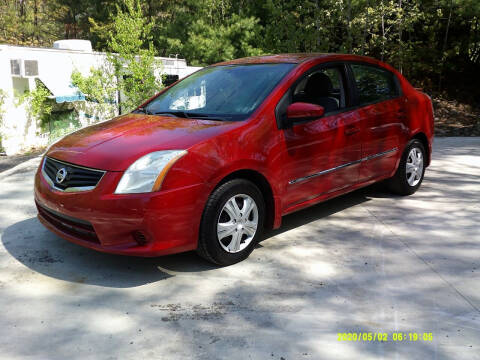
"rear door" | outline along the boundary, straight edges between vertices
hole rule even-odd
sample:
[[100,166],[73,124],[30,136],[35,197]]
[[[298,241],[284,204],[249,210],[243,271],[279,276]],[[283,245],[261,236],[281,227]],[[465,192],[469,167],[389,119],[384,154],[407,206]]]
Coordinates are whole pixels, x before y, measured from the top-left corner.
[[383,68],[374,65],[363,63],[351,63],[349,66],[354,85],[359,116],[361,120],[360,126],[362,130],[362,161],[359,174],[359,181],[363,182],[371,179],[389,174],[395,169],[396,162],[400,151],[399,147],[404,117],[404,101],[398,81],[393,73]]

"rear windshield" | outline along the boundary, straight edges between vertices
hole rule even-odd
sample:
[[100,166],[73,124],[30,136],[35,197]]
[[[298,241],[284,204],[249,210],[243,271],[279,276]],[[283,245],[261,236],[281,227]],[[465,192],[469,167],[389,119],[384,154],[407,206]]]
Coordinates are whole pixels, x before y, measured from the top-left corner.
[[172,114],[177,116],[203,118],[215,118],[219,120],[244,120],[256,109],[280,81],[296,64],[279,63],[275,64],[231,65],[208,67],[197,72],[181,81],[142,108],[148,113],[155,114]]

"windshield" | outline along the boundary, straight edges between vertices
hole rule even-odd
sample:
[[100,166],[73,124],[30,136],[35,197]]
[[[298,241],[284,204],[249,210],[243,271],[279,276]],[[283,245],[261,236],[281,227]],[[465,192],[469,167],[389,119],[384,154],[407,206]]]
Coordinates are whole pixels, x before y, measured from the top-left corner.
[[197,72],[186,78],[163,93],[139,110],[149,114],[157,114],[186,117],[205,118],[220,120],[244,120],[253,112],[294,65],[286,63],[279,63],[275,64],[231,65],[208,67]]

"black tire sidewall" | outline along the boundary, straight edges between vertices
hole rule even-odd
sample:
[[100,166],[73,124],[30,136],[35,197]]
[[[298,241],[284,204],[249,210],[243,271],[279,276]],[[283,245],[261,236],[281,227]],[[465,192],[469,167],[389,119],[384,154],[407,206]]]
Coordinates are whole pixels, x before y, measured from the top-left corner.
[[[243,260],[248,257],[261,237],[265,218],[265,204],[261,191],[251,182],[244,179],[236,179],[227,182],[218,187],[210,196],[207,202],[202,219],[199,243],[199,247],[203,246],[201,253],[206,253],[208,260],[212,261],[220,265],[230,265]],[[249,245],[244,249],[237,253],[229,253],[222,248],[218,240],[217,233],[217,223],[221,212],[224,206],[229,199],[238,194],[244,194],[249,196],[255,201],[258,211],[258,226],[254,237]]]
[[[397,185],[399,192],[407,195],[415,193],[421,185],[423,181],[424,176],[426,167],[426,153],[424,145],[418,140],[415,139],[410,141],[407,145],[400,161],[399,168],[395,176]],[[407,180],[406,169],[406,165],[409,153],[413,148],[417,148],[422,152],[423,162],[422,175],[421,173],[420,181],[414,186],[410,185]]]

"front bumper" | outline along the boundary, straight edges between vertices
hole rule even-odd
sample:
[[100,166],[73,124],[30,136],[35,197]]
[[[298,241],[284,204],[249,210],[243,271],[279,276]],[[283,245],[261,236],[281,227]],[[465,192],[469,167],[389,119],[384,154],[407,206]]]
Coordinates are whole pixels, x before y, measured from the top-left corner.
[[[36,172],[34,193],[38,211],[38,217],[42,224],[61,237],[77,244],[100,251],[119,254],[141,256],[158,256],[196,249],[201,216],[207,192],[202,184],[193,185],[177,189],[143,194],[114,194],[115,187],[123,174],[122,172],[107,172],[94,190],[70,193],[55,190],[47,183],[40,170]],[[138,234],[145,237],[145,242],[138,242]]]

